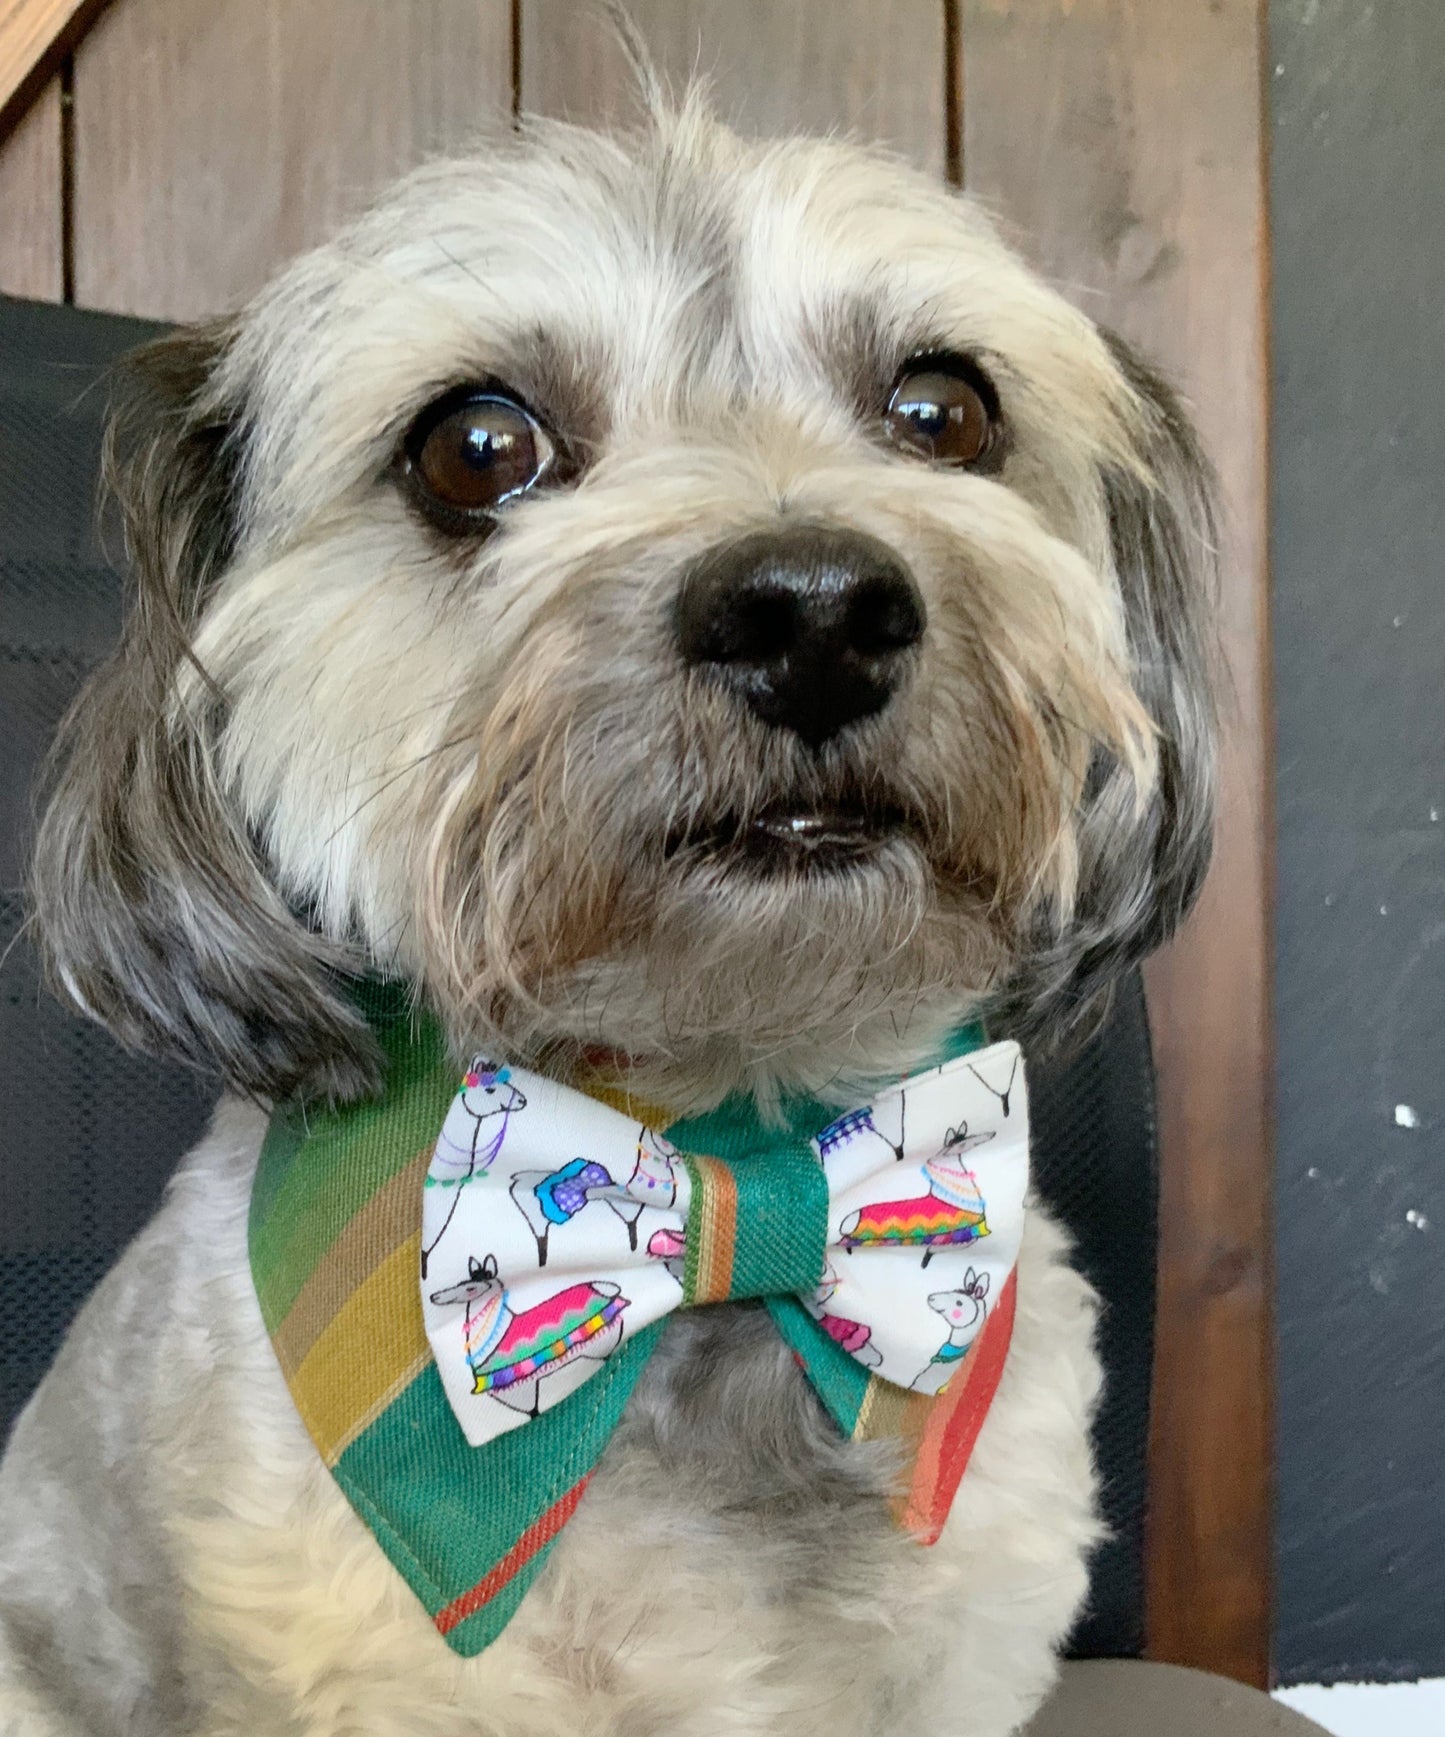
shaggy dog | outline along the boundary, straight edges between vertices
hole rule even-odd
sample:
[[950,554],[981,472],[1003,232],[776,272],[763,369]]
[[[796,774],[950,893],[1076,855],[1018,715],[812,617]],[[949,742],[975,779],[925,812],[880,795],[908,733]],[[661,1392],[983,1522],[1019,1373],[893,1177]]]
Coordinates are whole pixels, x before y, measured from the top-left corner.
[[762,1311],[721,1306],[675,1317],[574,1520],[504,1635],[472,1660],[453,1654],[334,1485],[299,1421],[261,1322],[246,1259],[247,1196],[268,1102],[296,1092],[350,1099],[377,1086],[379,1054],[344,985],[363,969],[405,979],[455,1040],[566,1077],[584,1058],[678,1111],[805,1090],[845,1105],[925,1058],[949,1029],[984,1008],[1036,1047],[1063,1029],[1178,923],[1204,873],[1211,821],[1210,526],[1205,474],[1175,402],[1138,361],[1030,274],[970,203],[885,155],[838,142],[743,143],[690,98],[625,139],[537,124],[471,158],[427,165],[339,239],[298,261],[237,317],[154,344],[112,442],[135,580],[125,639],[66,724],[37,855],[37,915],[57,984],[124,1041],[223,1071],[233,1091],[150,1225],[99,1289],[17,1430],[0,1476],[0,1730],[8,1737],[638,1737],[769,1733],[1005,1737],[1045,1694],[1097,1534],[1087,1431],[1097,1384],[1091,1296],[1042,1210],[1025,1232],[1012,1354],[942,1540],[923,1551],[886,1518],[884,1456],[833,1431]]

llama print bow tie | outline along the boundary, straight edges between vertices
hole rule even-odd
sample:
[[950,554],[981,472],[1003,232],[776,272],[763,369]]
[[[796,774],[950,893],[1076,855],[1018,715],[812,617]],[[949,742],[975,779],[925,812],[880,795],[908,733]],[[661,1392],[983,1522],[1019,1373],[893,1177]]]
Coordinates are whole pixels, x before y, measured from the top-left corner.
[[630,1113],[538,1075],[476,1060],[460,1088],[440,1027],[387,984],[365,984],[358,993],[388,1063],[383,1099],[334,1109],[293,1102],[274,1113],[251,1190],[250,1257],[258,1304],[298,1412],[335,1481],[453,1651],[475,1656],[505,1628],[579,1500],[672,1309],[715,1299],[759,1298],[840,1431],[850,1439],[895,1441],[901,1469],[892,1507],[899,1525],[925,1545],[938,1537],[1002,1373],[1011,1332],[1027,1163],[1027,1113],[1022,1064],[1014,1044],[985,1045],[973,1027],[951,1039],[947,1058],[843,1117],[810,1100],[784,1104],[782,1127],[765,1125],[749,1100],[653,1131],[665,1114]]
[[478,1448],[555,1408],[597,1375],[622,1344],[682,1305],[794,1297],[828,1339],[880,1380],[915,1393],[938,1395],[957,1372],[1017,1260],[1027,1174],[1027,1109],[1017,1044],[1001,1043],[909,1079],[824,1127],[815,1139],[773,1137],[761,1151],[728,1159],[686,1151],[639,1120],[550,1078],[476,1057],[450,1107],[424,1181],[420,1293],[427,1332],[448,1399],[467,1440]]

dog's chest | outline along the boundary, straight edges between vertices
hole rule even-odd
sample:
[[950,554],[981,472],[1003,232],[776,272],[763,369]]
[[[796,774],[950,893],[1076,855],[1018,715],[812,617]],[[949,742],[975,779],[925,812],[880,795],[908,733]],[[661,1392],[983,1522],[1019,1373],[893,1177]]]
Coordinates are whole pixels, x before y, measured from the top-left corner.
[[897,1563],[919,1555],[891,1519],[885,1495],[897,1476],[898,1448],[892,1443],[855,1444],[842,1437],[762,1307],[723,1304],[674,1318],[602,1460],[576,1522],[560,1542],[558,1568],[567,1577],[596,1571],[592,1539],[629,1537],[645,1564],[648,1552],[680,1601],[698,1595],[704,1620],[725,1583],[731,1616],[747,1625],[749,1611],[765,1627],[808,1600],[820,1583],[865,1585],[885,1560]]
[[892,1529],[881,1499],[894,1471],[897,1450],[888,1445],[861,1447],[842,1438],[763,1307],[730,1303],[674,1316],[598,1469],[596,1499],[605,1501],[612,1486],[630,1487],[643,1467],[660,1490],[685,1494],[690,1511],[725,1525],[763,1524],[775,1532],[807,1534],[844,1511],[856,1525],[886,1533]]

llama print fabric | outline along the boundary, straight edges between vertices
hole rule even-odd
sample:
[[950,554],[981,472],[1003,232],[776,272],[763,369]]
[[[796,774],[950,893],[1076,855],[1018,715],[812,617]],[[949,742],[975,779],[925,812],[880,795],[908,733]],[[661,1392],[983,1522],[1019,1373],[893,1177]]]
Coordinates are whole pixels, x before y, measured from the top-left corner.
[[[744,1211],[768,1185],[767,1153],[739,1163],[758,1167],[742,1192],[731,1187],[732,1166],[680,1154],[663,1136],[594,1098],[542,1076],[477,1057],[454,1098],[430,1163],[423,1196],[422,1299],[426,1328],[447,1395],[469,1442],[481,1445],[552,1407],[595,1375],[623,1340],[689,1301],[699,1261],[715,1275],[747,1240],[746,1223],[728,1229],[727,1210]],[[826,1232],[818,1246],[821,1215],[799,1216],[799,1233],[814,1241],[797,1265],[822,1277],[799,1297],[822,1331],[873,1375],[918,1393],[939,1394],[961,1366],[1017,1260],[1028,1175],[1028,1111],[1022,1061],[1017,1044],[999,1043],[911,1077],[828,1125],[813,1143],[827,1197]],[[690,1223],[699,1246],[689,1264]]]

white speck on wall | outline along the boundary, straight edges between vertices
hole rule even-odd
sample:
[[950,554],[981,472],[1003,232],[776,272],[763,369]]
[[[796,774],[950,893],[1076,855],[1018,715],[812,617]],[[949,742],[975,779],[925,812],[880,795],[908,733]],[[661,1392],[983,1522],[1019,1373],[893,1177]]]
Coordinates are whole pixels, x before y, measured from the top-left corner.
[[1324,905],[1328,908],[1333,906],[1335,902],[1335,895],[1329,894],[1324,896]]
[[1416,1229],[1422,1231],[1429,1230],[1429,1218],[1422,1212],[1417,1209],[1410,1209],[1405,1214],[1406,1222]]
[[1394,1120],[1396,1125],[1402,1128],[1415,1129],[1420,1126],[1420,1118],[1418,1112],[1410,1105],[1401,1103],[1396,1105],[1394,1111]]
[[1429,810],[1429,820],[1433,823],[1438,823],[1440,818],[1440,812],[1438,808],[1432,806]]
[[1317,1180],[1321,1173],[1318,1167],[1312,1166],[1307,1169],[1307,1177],[1312,1180]]
[[1392,623],[1393,628],[1399,629],[1404,625],[1404,615],[1398,615],[1393,618]]
[[1318,1723],[1334,1737],[1438,1737],[1445,1728],[1445,1679],[1432,1679],[1415,1683],[1393,1684],[1342,1684],[1331,1687],[1304,1685],[1275,1691],[1276,1699]]
[[1388,916],[1388,907],[1383,904],[1379,906],[1379,914],[1383,917]]

